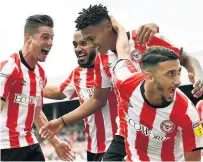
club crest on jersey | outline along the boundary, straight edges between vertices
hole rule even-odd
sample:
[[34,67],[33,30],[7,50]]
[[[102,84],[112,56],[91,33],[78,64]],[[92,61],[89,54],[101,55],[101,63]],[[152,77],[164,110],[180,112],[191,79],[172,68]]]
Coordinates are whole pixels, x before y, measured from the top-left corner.
[[193,124],[193,129],[196,136],[202,136],[203,134],[203,129],[201,123],[200,125],[198,121],[197,123]]
[[161,123],[160,127],[161,131],[165,133],[170,133],[174,130],[175,126],[174,123],[169,120],[165,120]]
[[131,55],[131,57],[132,61],[136,62],[140,62],[139,61],[141,58],[141,51],[137,50],[133,50],[130,55]]

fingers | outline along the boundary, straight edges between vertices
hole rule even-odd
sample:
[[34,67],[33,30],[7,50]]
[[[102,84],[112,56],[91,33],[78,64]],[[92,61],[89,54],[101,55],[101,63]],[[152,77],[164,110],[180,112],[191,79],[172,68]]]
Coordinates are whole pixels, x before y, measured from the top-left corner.
[[192,93],[195,98],[198,98],[202,96],[203,94],[203,81],[200,79],[194,83],[193,86],[194,88],[191,93]]
[[203,124],[203,120],[199,122],[199,124]]
[[59,156],[62,160],[67,161],[73,161],[75,158],[74,153],[73,155],[72,151],[68,152],[67,154],[67,152]]
[[137,42],[139,40],[140,36],[143,31],[144,27],[144,25],[140,26],[142,27],[139,27],[137,34]]
[[148,27],[144,27],[142,28],[141,26],[141,30],[137,39],[139,45],[143,45],[142,44],[144,37],[144,36],[148,30]]
[[149,36],[153,34],[154,32],[152,30],[148,30],[148,32],[147,30],[143,37],[142,42],[140,42],[138,43],[144,45],[147,44],[149,41]]
[[149,36],[147,43],[150,43],[153,37],[156,33],[155,31],[152,31]]
[[156,29],[154,24],[145,24],[147,25],[143,25],[138,29],[137,36],[137,41],[139,45],[145,45],[145,44],[150,42],[155,34],[157,33],[157,27]]
[[46,129],[45,129],[41,131],[41,137],[44,138],[48,139],[52,138],[55,134],[51,132],[50,132]]

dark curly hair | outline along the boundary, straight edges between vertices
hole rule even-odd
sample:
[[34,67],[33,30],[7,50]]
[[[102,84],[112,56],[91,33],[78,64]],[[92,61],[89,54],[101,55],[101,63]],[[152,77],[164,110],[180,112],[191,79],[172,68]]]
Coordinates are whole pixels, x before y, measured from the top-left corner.
[[148,49],[143,55],[141,60],[142,64],[142,70],[147,70],[151,69],[157,65],[158,65],[158,63],[170,60],[175,60],[179,59],[178,55],[172,50],[171,49],[159,46],[153,46],[149,48]]
[[106,6],[104,6],[101,4],[97,5],[90,5],[89,8],[85,9],[83,7],[82,12],[77,13],[79,14],[79,15],[77,19],[75,20],[76,26],[77,29],[80,30],[88,26],[92,25],[96,25],[103,21],[104,20],[109,20],[110,22],[110,16],[109,18],[108,12]]
[[26,20],[26,23],[24,29],[24,34],[28,34],[32,35],[37,32],[39,27],[44,26],[50,27],[53,28],[54,24],[53,20],[50,16],[46,15],[31,15],[33,16],[29,16]]

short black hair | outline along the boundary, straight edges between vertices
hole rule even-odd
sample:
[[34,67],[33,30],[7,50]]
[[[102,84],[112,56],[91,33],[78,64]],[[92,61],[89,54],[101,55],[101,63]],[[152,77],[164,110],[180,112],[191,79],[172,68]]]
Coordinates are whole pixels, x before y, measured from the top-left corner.
[[98,5],[90,5],[89,8],[85,9],[83,7],[82,12],[77,13],[79,14],[79,15],[77,19],[75,20],[76,26],[76,28],[80,30],[91,25],[96,25],[103,21],[104,20],[110,20],[106,6],[104,6],[101,4]]
[[171,49],[160,46],[151,46],[153,47],[149,47],[145,53],[143,55],[141,59],[142,67],[142,69],[143,71],[151,69],[151,70],[159,64],[157,63],[164,62],[170,60],[175,60],[179,59],[178,55],[172,50]]
[[50,16],[46,15],[40,15],[39,14],[30,16],[26,19],[26,23],[24,29],[24,35],[27,34],[33,35],[33,34],[37,32],[39,27],[44,26],[50,27],[53,28],[54,24],[53,20]]

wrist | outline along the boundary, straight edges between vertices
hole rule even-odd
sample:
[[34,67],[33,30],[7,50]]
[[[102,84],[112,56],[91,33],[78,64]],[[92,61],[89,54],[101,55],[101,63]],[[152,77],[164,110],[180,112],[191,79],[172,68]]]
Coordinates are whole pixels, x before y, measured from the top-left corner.
[[58,137],[56,136],[55,136],[50,139],[48,139],[48,140],[54,148],[60,143],[60,141]]
[[63,116],[60,117],[60,118],[63,125],[63,126],[67,127],[67,126],[64,120]]

